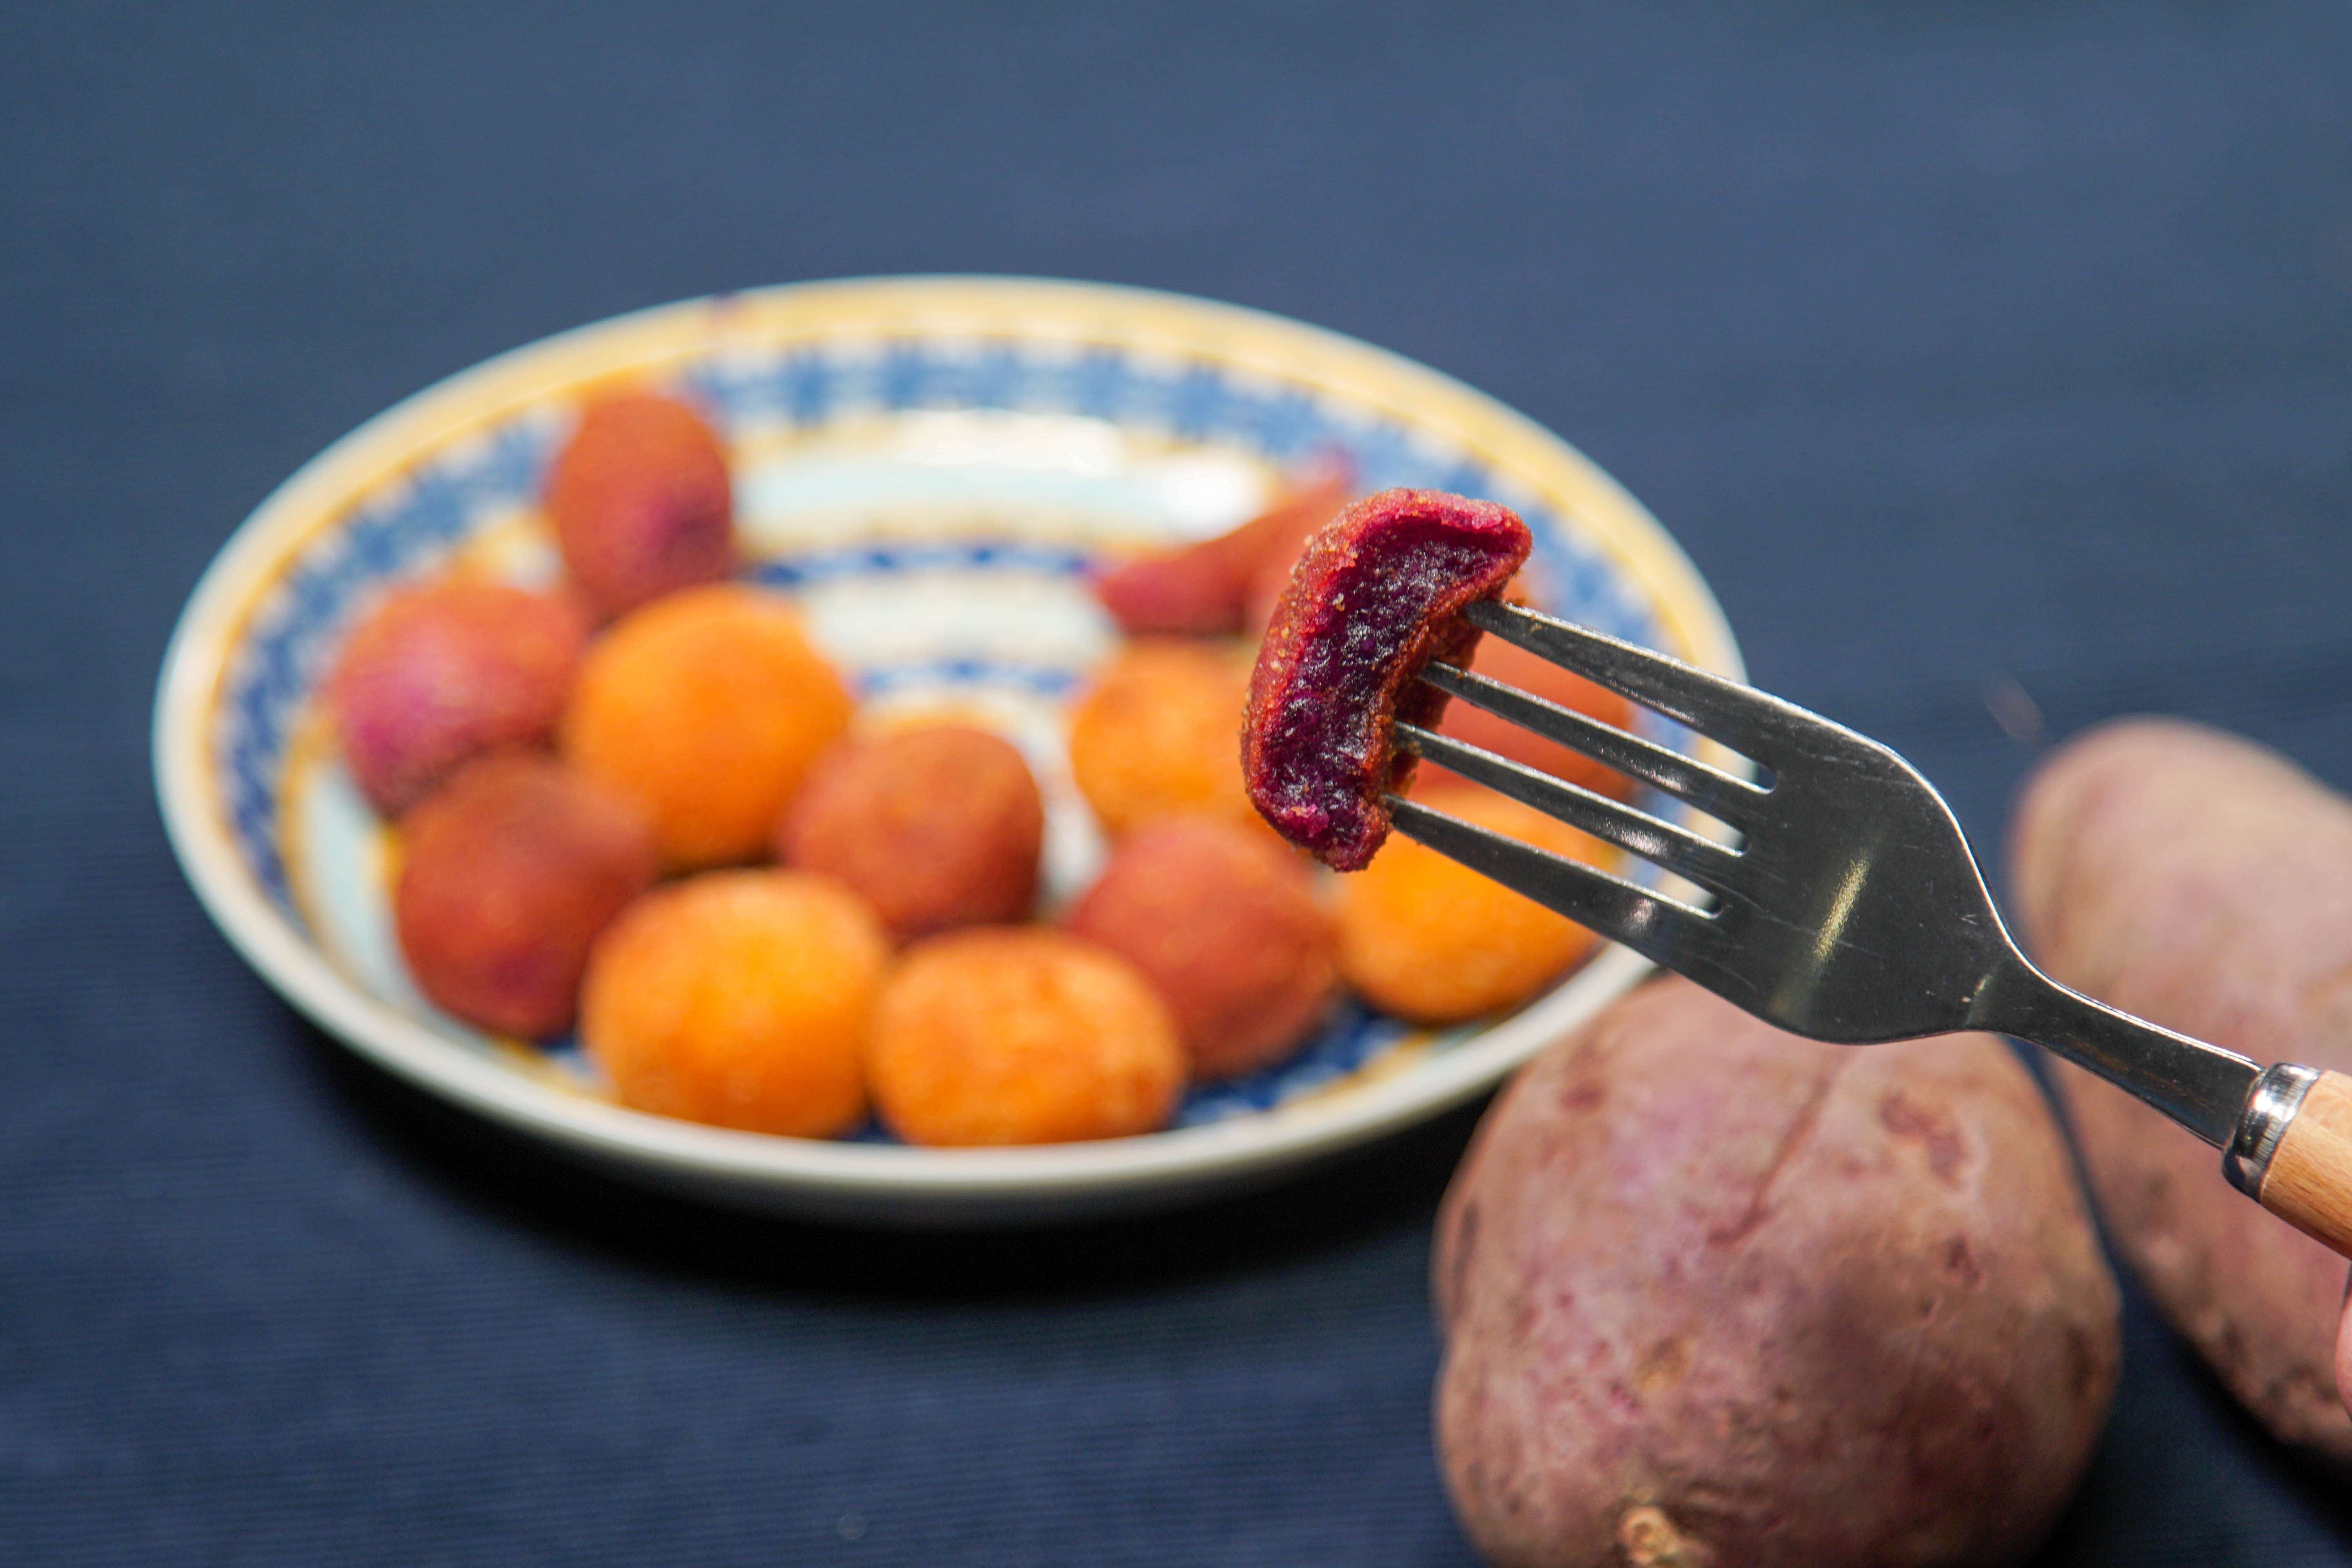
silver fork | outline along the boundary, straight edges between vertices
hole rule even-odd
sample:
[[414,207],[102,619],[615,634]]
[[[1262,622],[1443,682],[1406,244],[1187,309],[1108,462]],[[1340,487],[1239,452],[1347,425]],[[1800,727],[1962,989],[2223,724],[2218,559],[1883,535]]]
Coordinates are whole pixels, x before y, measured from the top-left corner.
[[1689,900],[1496,835],[1399,795],[1388,797],[1395,826],[1413,838],[1631,948],[1785,1030],[1821,1040],[1857,1045],[1978,1028],[2030,1039],[2126,1089],[2224,1152],[2223,1170],[2239,1189],[2346,1256],[2352,1257],[2352,1077],[2285,1062],[2270,1066],[2152,1025],[2063,987],[2036,970],[2009,937],[1956,819],[1931,784],[1892,750],[1797,706],[1651,651],[1519,606],[1483,601],[1464,612],[1473,624],[1672,719],[1764,769],[1754,782],[1487,679],[1441,664],[1426,667],[1422,680],[1654,787],[1737,830],[1734,846],[1416,725],[1397,725],[1398,744],[1650,861],[1712,897]]

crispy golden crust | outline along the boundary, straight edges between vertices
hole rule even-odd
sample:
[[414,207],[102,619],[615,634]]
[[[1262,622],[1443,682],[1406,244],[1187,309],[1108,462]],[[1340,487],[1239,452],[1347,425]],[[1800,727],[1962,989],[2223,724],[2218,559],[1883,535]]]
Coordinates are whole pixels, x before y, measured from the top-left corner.
[[850,1131],[865,1115],[862,1044],[890,948],[879,923],[865,902],[830,879],[789,870],[751,869],[706,873],[658,889],[632,904],[595,944],[583,990],[582,1045],[610,1078],[621,1103],[649,1112],[722,1126],[789,1136],[826,1137]]
[[779,595],[736,584],[717,584],[675,593],[633,612],[605,632],[588,651],[562,726],[561,749],[574,764],[639,799],[653,816],[666,860],[675,869],[752,860],[766,854],[777,823],[815,759],[847,730],[853,701],[837,674],[808,640],[791,605]]
[[[1564,917],[1418,843],[1402,840],[1386,847],[1363,872],[1340,881],[1335,911],[1339,970],[1348,983],[1381,1009],[1427,1026],[1458,1023],[1517,1006],[1531,998],[1595,948],[1598,938]],[[1430,806],[1568,858],[1610,865],[1613,853],[1585,834],[1515,801],[1457,783],[1415,792]]]
[[910,1142],[938,1145],[1003,1145],[1091,1140],[1150,1131],[1166,1123],[1182,1087],[1185,1058],[1168,1009],[1139,973],[1108,950],[1048,927],[972,928],[930,939],[908,949],[877,1005],[867,1060],[877,1108],[893,1131]]
[[1116,838],[1151,821],[1174,815],[1205,814],[1256,827],[1260,821],[1243,788],[1236,735],[1242,719],[1249,673],[1246,655],[1236,644],[1158,637],[1131,641],[1100,668],[1071,710],[1068,746],[1073,778],[1108,835]]

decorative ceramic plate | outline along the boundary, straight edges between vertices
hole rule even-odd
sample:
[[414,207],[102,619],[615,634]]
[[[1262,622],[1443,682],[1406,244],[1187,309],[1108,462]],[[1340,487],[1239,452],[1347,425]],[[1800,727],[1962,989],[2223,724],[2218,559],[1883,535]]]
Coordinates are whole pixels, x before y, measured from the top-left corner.
[[291,1002],[363,1056],[457,1104],[627,1177],[734,1205],[862,1223],[937,1226],[1028,1223],[1171,1205],[1274,1177],[1410,1125],[1472,1097],[1638,980],[1644,963],[1612,947],[1515,1015],[1444,1032],[1419,1031],[1359,1008],[1344,1010],[1292,1061],[1240,1081],[1195,1089],[1168,1131],[1101,1142],[999,1150],[917,1150],[873,1134],[833,1142],[737,1132],[636,1113],[613,1103],[571,1043],[497,1040],[436,1012],[410,984],[389,931],[386,834],[360,800],[322,725],[315,690],[344,633],[386,587],[466,563],[522,583],[552,579],[558,566],[537,505],[543,468],[584,396],[614,382],[677,388],[711,413],[730,447],[749,574],[798,598],[815,638],[853,680],[869,719],[941,708],[987,721],[1023,745],[1047,792],[1047,900],[1083,886],[1102,851],[1062,750],[1063,705],[1118,640],[1085,581],[1102,557],[1220,531],[1259,510],[1286,474],[1338,447],[1368,489],[1402,485],[1453,489],[1511,504],[1534,528],[1533,595],[1552,610],[1737,677],[1738,654],[1709,592],[1663,530],[1607,477],[1555,437],[1457,382],[1360,342],[1265,314],[1161,293],[1055,281],[917,277],[794,286],[667,306],[565,333],[462,373],[379,416],[303,467],[239,528],[187,605],[167,658],[155,717],[158,784],[173,845],[201,899],[241,952]]

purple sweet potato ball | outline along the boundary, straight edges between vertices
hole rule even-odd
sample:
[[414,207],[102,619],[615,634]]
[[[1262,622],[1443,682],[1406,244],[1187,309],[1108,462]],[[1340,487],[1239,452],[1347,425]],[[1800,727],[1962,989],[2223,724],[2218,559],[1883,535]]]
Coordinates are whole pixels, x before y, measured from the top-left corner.
[[458,765],[494,748],[537,745],[549,740],[568,698],[588,637],[584,616],[571,600],[499,584],[452,579],[399,591],[381,604],[352,634],[323,689],[348,764],[361,791],[382,815],[398,816]]

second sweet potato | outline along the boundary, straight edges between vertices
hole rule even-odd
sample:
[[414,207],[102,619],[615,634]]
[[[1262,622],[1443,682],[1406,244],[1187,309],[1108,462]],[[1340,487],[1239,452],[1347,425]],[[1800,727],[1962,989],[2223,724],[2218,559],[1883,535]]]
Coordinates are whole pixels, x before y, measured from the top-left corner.
[[[2284,1059],[2340,1070],[2352,1068],[2352,805],[2273,752],[2218,731],[2181,721],[2137,720],[2106,726],[2054,752],[2020,797],[2010,846],[2015,901],[2029,950],[2053,978],[2116,1006],[2266,1063]],[[2225,1183],[2216,1152],[2154,1110],[2084,1071],[2062,1066],[2057,1073],[2099,1206],[2115,1244],[2169,1320],[2279,1439],[2352,1465],[2352,1423],[2335,1386],[2335,1331],[2346,1288],[2346,1260],[2256,1206]]]

